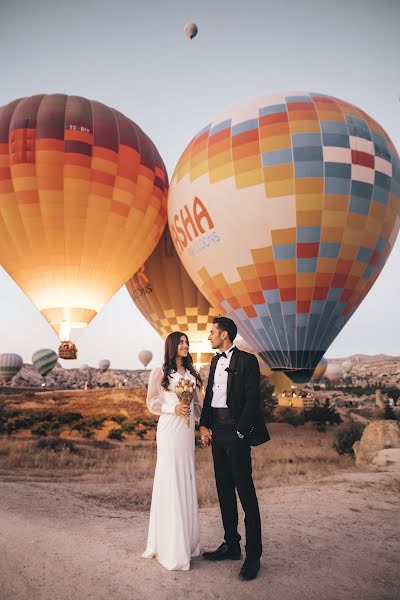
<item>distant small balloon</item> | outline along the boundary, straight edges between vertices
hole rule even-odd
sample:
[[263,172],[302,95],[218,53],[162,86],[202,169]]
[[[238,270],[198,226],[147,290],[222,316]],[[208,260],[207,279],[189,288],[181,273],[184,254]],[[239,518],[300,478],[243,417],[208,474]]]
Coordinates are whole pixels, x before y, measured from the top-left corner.
[[328,363],[327,369],[326,369],[325,373],[325,377],[333,383],[337,383],[341,378],[343,374],[342,371],[340,364],[334,363]]
[[192,22],[190,22],[185,25],[184,31],[187,37],[188,37],[191,39],[192,39],[196,36],[198,32],[198,28],[196,24]]
[[326,371],[328,366],[328,361],[324,358],[323,357],[315,368],[311,379],[314,382],[319,381],[324,375]]
[[349,372],[352,370],[353,366],[353,362],[350,360],[346,360],[341,363],[341,364],[343,371],[348,372]]
[[144,351],[140,351],[138,355],[138,358],[142,365],[146,368],[147,366],[151,361],[153,357],[153,356],[152,352],[147,350],[142,350]]
[[17,354],[7,353],[3,354],[0,354],[0,382],[8,382],[18,373],[21,368],[23,364],[23,360],[21,356]]
[[50,349],[40,349],[33,354],[32,359],[32,363],[33,365],[39,373],[41,375],[44,377],[56,366],[58,359],[58,354],[54,351]]
[[108,359],[103,359],[99,361],[99,368],[102,372],[106,372],[109,368],[111,363],[110,362]]

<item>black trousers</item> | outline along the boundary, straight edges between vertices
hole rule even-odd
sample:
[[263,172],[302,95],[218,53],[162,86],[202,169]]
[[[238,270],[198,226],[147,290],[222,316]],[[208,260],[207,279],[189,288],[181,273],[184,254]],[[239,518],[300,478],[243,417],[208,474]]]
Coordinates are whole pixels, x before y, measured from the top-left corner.
[[[246,557],[254,560],[259,559],[262,553],[261,524],[258,502],[252,477],[251,450],[249,442],[245,439],[241,439],[237,436],[235,424],[226,419],[219,423],[214,414],[212,445],[212,451],[217,489],[225,535],[225,541],[228,545],[238,543],[241,538],[238,532],[238,518],[236,489],[245,514],[246,546]],[[224,409],[213,409],[213,413],[217,413]]]

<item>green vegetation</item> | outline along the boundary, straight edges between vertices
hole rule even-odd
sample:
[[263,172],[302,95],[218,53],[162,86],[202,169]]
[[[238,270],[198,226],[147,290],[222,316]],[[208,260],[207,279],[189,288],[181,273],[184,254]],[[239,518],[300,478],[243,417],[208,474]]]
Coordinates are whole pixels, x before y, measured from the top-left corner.
[[387,420],[397,420],[397,417],[392,407],[388,402],[385,406],[384,415],[384,419]]
[[295,408],[278,406],[274,411],[273,415],[274,421],[282,423],[286,423],[295,427],[305,424],[305,420],[303,411]]
[[349,454],[354,455],[353,444],[361,439],[363,432],[365,428],[365,425],[354,421],[350,421],[339,426],[336,432],[335,440],[333,446],[340,455]]
[[156,429],[157,422],[138,418],[128,422],[125,415],[100,416],[85,417],[81,412],[71,412],[59,413],[47,411],[26,413],[18,410],[9,411],[0,403],[0,434],[7,435],[15,434],[24,430],[29,430],[35,436],[42,438],[49,437],[56,438],[63,432],[71,433],[76,432],[84,439],[91,439],[95,437],[96,431],[103,429],[105,421],[114,421],[121,427],[111,429],[107,436],[108,438],[120,441],[124,439],[124,434],[134,434],[142,440],[149,431]]
[[157,428],[157,421],[149,421],[139,418],[137,418],[132,421],[125,423],[119,428],[114,428],[110,430],[107,436],[110,439],[121,441],[125,439],[124,434],[128,434],[135,433],[138,438],[143,439],[148,432]]
[[332,407],[327,404],[321,406],[315,406],[308,410],[304,411],[304,417],[305,421],[312,421],[318,432],[325,433],[327,429],[327,425],[336,425],[341,423],[342,419],[339,413]]
[[260,386],[260,393],[264,417],[267,422],[270,422],[274,420],[274,411],[276,407],[277,403],[276,399],[273,397],[274,387],[275,386],[271,385],[267,377],[261,375]]

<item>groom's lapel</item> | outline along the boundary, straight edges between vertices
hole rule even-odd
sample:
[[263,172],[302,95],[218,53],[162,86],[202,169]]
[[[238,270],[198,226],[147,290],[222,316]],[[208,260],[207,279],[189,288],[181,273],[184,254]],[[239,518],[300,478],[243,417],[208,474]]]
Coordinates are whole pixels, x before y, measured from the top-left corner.
[[238,359],[239,359],[240,351],[235,347],[233,351],[231,352],[233,352],[229,367],[227,385],[227,398],[229,397],[229,393],[231,385],[233,380],[233,376],[236,370]]
[[210,365],[209,380],[208,380],[211,387],[211,389],[212,389],[217,362],[217,355],[215,355],[212,359]]

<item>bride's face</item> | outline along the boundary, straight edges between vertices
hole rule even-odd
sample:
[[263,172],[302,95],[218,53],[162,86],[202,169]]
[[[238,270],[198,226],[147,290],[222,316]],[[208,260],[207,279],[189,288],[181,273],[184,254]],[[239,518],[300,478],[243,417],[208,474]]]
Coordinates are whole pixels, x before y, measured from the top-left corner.
[[187,338],[183,335],[182,335],[179,341],[178,349],[178,353],[177,355],[182,358],[188,357],[187,356],[189,352],[189,344]]

